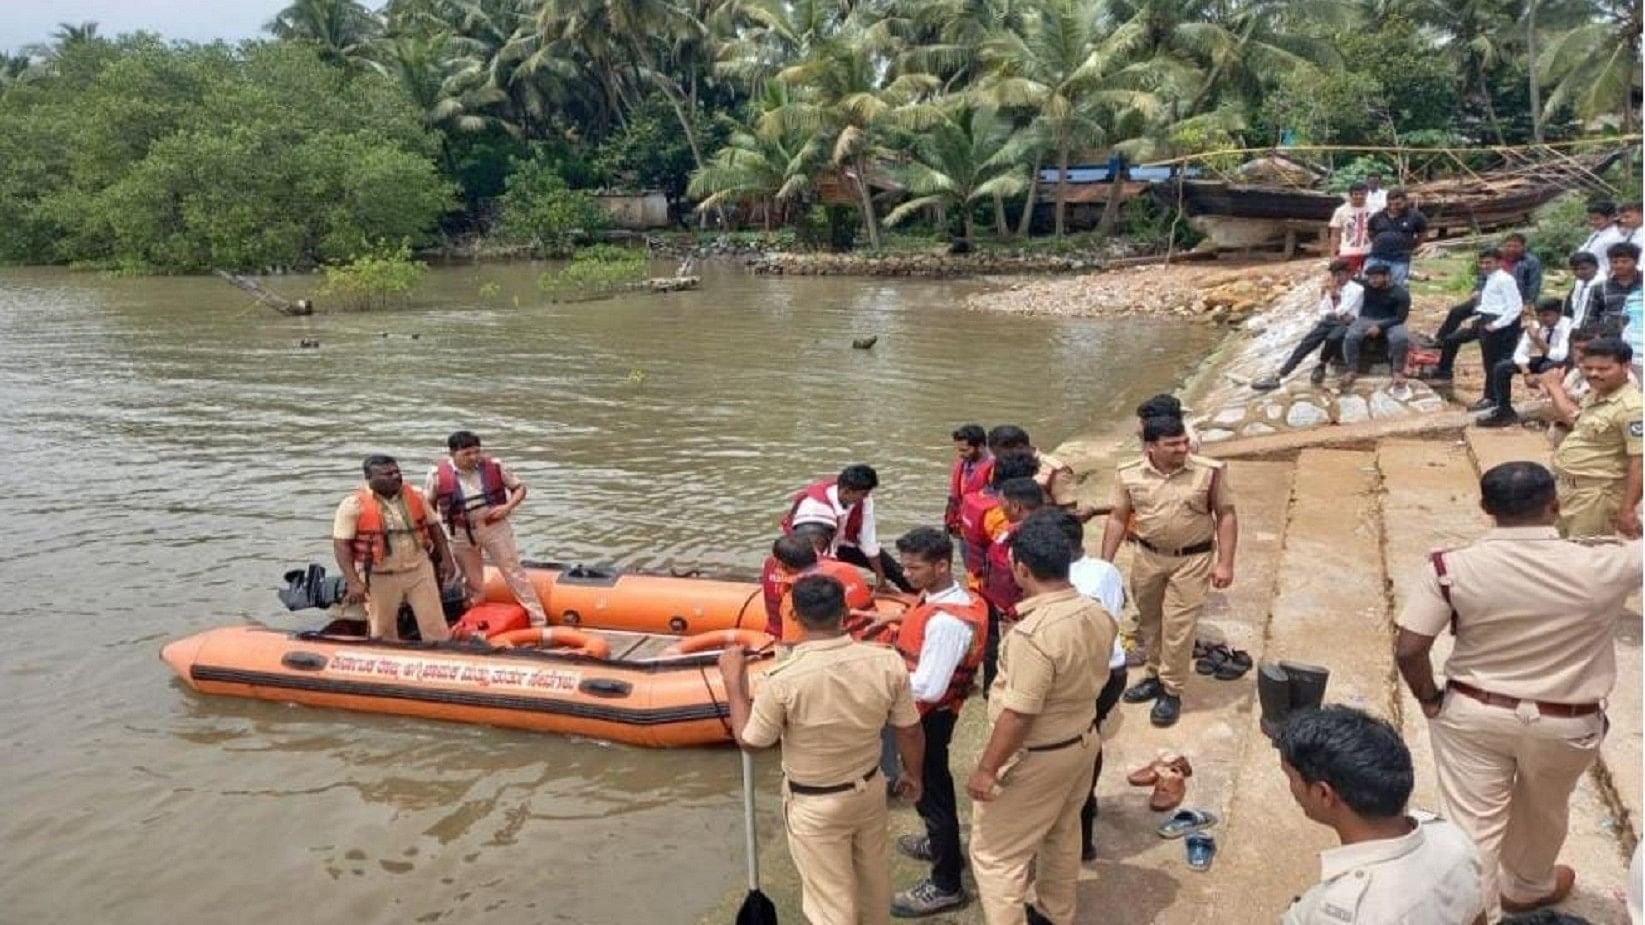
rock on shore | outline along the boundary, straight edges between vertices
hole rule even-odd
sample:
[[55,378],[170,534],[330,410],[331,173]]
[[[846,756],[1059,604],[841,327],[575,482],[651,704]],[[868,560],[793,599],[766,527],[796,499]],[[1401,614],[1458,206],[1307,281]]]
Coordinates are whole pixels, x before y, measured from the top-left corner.
[[972,296],[968,306],[978,310],[1085,317],[1155,316],[1181,318],[1196,323],[1237,327],[1247,324],[1273,302],[1286,296],[1302,278],[1318,270],[1312,262],[1254,264],[1231,269],[1225,264],[1146,265],[1117,270],[1109,273],[1054,280],[1018,281],[1002,289]]

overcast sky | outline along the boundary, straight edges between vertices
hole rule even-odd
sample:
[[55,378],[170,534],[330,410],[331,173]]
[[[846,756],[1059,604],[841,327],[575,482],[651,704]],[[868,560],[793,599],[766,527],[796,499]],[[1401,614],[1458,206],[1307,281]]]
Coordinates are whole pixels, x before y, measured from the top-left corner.
[[120,33],[143,30],[157,32],[169,39],[208,41],[221,38],[232,41],[259,35],[264,24],[286,5],[286,0],[0,0],[0,50],[15,51],[21,46],[46,40],[59,22],[97,21],[100,35],[113,36]]

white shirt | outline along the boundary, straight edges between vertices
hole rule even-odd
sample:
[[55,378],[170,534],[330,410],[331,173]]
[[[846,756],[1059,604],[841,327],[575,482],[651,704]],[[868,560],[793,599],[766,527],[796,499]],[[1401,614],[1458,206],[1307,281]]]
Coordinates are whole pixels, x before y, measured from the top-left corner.
[[827,488],[828,503],[820,502],[808,496],[802,498],[794,513],[793,523],[834,523],[837,529],[830,552],[837,551],[840,547],[855,545],[868,558],[877,557],[881,549],[877,541],[875,515],[872,493],[861,502],[862,520],[858,539],[854,544],[844,538],[844,527],[848,520],[849,509],[839,503],[838,485]]
[[1589,301],[1597,287],[1602,286],[1604,279],[1603,275],[1596,274],[1593,278],[1585,282],[1579,279],[1574,279],[1570,299],[1573,314],[1571,318],[1574,328],[1581,329],[1589,309]]
[[[1645,227],[1639,227],[1623,232],[1621,240],[1628,243],[1631,243],[1645,251]],[[1620,226],[1617,226],[1620,232]]]
[[1363,303],[1363,286],[1351,280],[1344,284],[1338,293],[1338,297],[1335,301],[1328,290],[1322,297],[1318,310],[1322,320],[1344,315],[1350,318],[1357,318]]
[[[1085,555],[1069,564],[1069,581],[1080,594],[1096,601],[1105,609],[1117,625],[1124,610],[1126,598],[1123,579],[1118,569],[1110,563],[1093,556]],[[1125,666],[1126,655],[1122,641],[1116,636],[1109,664],[1110,670]]]
[[1374,214],[1382,211],[1386,208],[1386,204],[1388,196],[1388,190],[1381,188],[1373,190],[1368,190],[1366,194],[1366,207],[1369,213]]
[[[1540,330],[1547,345],[1546,351],[1540,350],[1532,343],[1529,333],[1522,334],[1513,356],[1513,362],[1519,366],[1526,366],[1534,355],[1541,356],[1555,364],[1562,363],[1569,354],[1569,337],[1574,326],[1571,319],[1562,316],[1553,328]],[[1540,321],[1533,328],[1541,328]]]
[[1477,313],[1497,316],[1486,324],[1489,331],[1501,330],[1518,319],[1523,306],[1518,287],[1512,275],[1499,267],[1487,279],[1480,296]]
[[1328,226],[1340,231],[1338,254],[1342,256],[1351,256],[1368,254],[1371,248],[1368,224],[1371,211],[1364,207],[1356,208],[1350,203],[1345,203],[1336,208]]
[[[973,628],[965,621],[946,613],[939,612],[931,616],[927,623],[916,667],[910,679],[913,697],[918,702],[933,703],[942,699],[949,687],[953,674],[971,646]],[[923,596],[922,603],[968,605],[974,600],[970,593],[957,582],[944,591]]]
[[1598,279],[1609,278],[1609,264],[1606,252],[1610,245],[1625,241],[1625,233],[1613,223],[1597,231],[1592,231],[1583,243],[1576,250],[1591,253],[1599,263]]

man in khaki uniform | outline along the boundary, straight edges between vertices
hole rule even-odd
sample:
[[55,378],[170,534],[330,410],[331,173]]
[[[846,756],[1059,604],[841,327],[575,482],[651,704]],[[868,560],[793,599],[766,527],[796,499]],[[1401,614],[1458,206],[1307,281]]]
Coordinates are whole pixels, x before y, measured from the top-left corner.
[[1113,492],[1112,509],[1103,536],[1102,559],[1113,562],[1122,540],[1129,538],[1135,545],[1131,574],[1132,594],[1138,608],[1138,625],[1147,654],[1147,678],[1126,691],[1122,698],[1130,704],[1155,700],[1149,719],[1155,726],[1172,726],[1180,716],[1182,694],[1188,680],[1198,619],[1209,587],[1226,588],[1232,584],[1239,525],[1224,463],[1190,454],[1186,428],[1179,418],[1153,416],[1143,424],[1144,457],[1119,466]]
[[471,606],[484,600],[484,577],[483,558],[489,557],[518,603],[527,611],[532,627],[548,625],[542,602],[521,561],[512,527],[507,519],[526,497],[527,488],[503,463],[483,454],[480,437],[470,431],[457,431],[448,438],[449,458],[431,467],[424,486],[424,495],[433,504],[450,532],[451,544],[466,584]]
[[996,457],[1018,453],[1030,453],[1038,463],[1033,477],[1045,493],[1046,504],[1071,511],[1076,511],[1077,493],[1076,477],[1071,467],[1051,454],[1037,449],[1026,431],[1016,425],[999,425],[988,432],[989,451]]
[[847,611],[843,586],[830,576],[814,575],[798,579],[791,592],[795,615],[805,635],[784,662],[762,675],[752,703],[746,682],[744,649],[729,646],[720,658],[732,730],[739,744],[747,748],[766,748],[781,742],[785,778],[784,815],[790,851],[801,879],[803,914],[812,925],[853,925],[889,922],[892,895],[888,861],[886,787],[880,776],[881,729],[892,726],[902,766],[895,790],[910,801],[920,799],[924,743],[920,717],[912,700],[909,673],[901,656],[889,647],[856,642],[840,628]]
[[[1561,540],[1555,527],[1559,507],[1553,475],[1535,462],[1512,462],[1493,467],[1481,478],[1482,507],[1497,525],[1472,546],[1433,553],[1399,618],[1398,659],[1400,672],[1428,718],[1444,815],[1468,833],[1479,847],[1482,861],[1482,891],[1489,919],[1558,902],[1570,893],[1576,872],[1555,862],[1567,831],[1569,795],[1596,757],[1607,725],[1601,708],[1616,679],[1613,632],[1627,596],[1642,585],[1641,543],[1607,538]],[[1444,689],[1435,682],[1429,655],[1435,636],[1449,629],[1457,635]]]
[[1641,390],[1629,381],[1631,348],[1618,337],[1596,337],[1583,349],[1580,367],[1590,388],[1579,404],[1573,401],[1560,382],[1548,380],[1547,387],[1555,420],[1572,428],[1553,453],[1553,467],[1558,483],[1560,534],[1569,538],[1617,533],[1632,538],[1640,535],[1642,408]]
[[1414,767],[1407,747],[1391,724],[1344,705],[1293,713],[1282,728],[1275,744],[1293,797],[1309,819],[1334,829],[1341,846],[1320,853],[1322,880],[1293,902],[1282,918],[1282,925],[1466,925],[1475,921],[1483,910],[1479,854],[1471,839],[1456,826],[1431,815],[1405,812],[1414,784]]
[[987,704],[991,727],[989,737],[966,788],[973,800],[970,857],[987,925],[1020,925],[1028,921],[1030,902],[1037,922],[1074,923],[1081,846],[1080,811],[1091,788],[1092,768],[1101,745],[1095,725],[1095,700],[1108,675],[1107,665],[1116,633],[1114,623],[1100,605],[1080,594],[1068,580],[1072,547],[1057,521],[1043,514],[1025,519],[1011,540],[1011,569],[1025,596],[1018,606],[1019,619],[1001,639],[998,670]]
[[343,499],[336,512],[332,530],[335,558],[348,588],[343,602],[350,607],[366,602],[370,637],[398,640],[397,617],[403,603],[411,604],[422,641],[438,641],[450,637],[440,596],[440,584],[451,576],[453,560],[444,536],[416,489],[406,489],[397,462],[389,456],[368,456],[362,465],[367,484]]

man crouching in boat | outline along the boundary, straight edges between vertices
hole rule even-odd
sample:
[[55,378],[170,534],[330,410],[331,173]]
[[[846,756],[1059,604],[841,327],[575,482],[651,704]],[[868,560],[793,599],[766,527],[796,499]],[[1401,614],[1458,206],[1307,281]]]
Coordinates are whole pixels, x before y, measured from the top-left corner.
[[507,519],[526,497],[527,487],[498,460],[483,454],[479,436],[462,429],[448,437],[449,458],[431,468],[425,487],[425,496],[434,504],[451,533],[451,546],[465,582],[471,607],[484,601],[484,579],[483,556],[491,559],[519,604],[527,610],[532,627],[546,627],[547,619],[539,596],[522,564],[512,527]]
[[791,592],[796,616],[805,634],[788,659],[761,675],[752,701],[747,684],[744,648],[729,646],[719,659],[730,714],[728,722],[739,745],[758,750],[781,742],[784,777],[784,816],[790,852],[802,882],[802,914],[813,925],[872,925],[890,922],[891,892],[888,860],[886,787],[879,779],[880,730],[888,724],[894,727],[903,768],[895,790],[907,799],[920,799],[924,740],[903,657],[888,647],[856,642],[840,626],[846,612],[843,587],[832,578],[815,574],[798,579]]
[[366,483],[340,502],[333,524],[334,554],[347,586],[344,604],[366,603],[370,637],[398,640],[397,615],[403,603],[410,603],[423,641],[445,640],[450,637],[441,602],[440,585],[451,576],[453,559],[442,530],[430,515],[421,493],[405,489],[400,469],[393,457],[372,454],[363,461]]
[[807,575],[820,574],[836,578],[845,590],[846,602],[850,610],[865,611],[873,606],[873,592],[857,568],[825,555],[832,542],[832,530],[827,524],[805,522],[794,525],[794,532],[777,538],[761,570],[762,592],[767,614],[766,633],[787,643],[797,637],[798,624],[792,617],[791,587],[798,579]]

